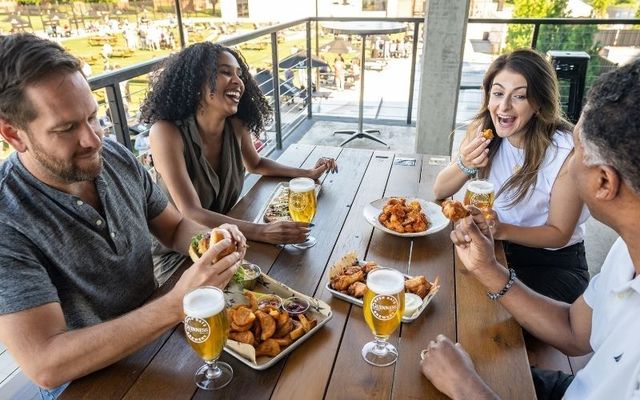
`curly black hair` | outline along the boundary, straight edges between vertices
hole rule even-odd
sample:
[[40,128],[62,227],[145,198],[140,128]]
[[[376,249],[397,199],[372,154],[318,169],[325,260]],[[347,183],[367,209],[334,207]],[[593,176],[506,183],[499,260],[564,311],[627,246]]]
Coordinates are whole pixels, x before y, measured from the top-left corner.
[[272,109],[249,71],[248,65],[242,55],[233,49],[209,42],[203,42],[194,44],[169,57],[159,68],[157,77],[151,80],[151,88],[141,108],[142,120],[147,123],[153,123],[159,120],[176,121],[183,120],[195,113],[202,97],[202,86],[207,81],[211,91],[215,91],[218,59],[221,52],[227,52],[235,57],[242,71],[242,79],[245,89],[238,106],[238,112],[234,115],[244,122],[250,132],[257,135],[272,121]]

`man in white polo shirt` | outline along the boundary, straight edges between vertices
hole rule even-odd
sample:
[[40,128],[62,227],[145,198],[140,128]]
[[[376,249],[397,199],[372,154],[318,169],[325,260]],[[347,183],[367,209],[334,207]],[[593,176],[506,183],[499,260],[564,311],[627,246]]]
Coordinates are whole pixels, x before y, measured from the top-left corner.
[[[595,352],[586,367],[577,373],[572,382],[558,374],[558,382],[547,382],[553,389],[542,395],[543,398],[586,399],[640,399],[640,265],[640,129],[640,58],[632,63],[600,77],[589,92],[586,106],[574,132],[575,153],[569,171],[577,182],[581,197],[594,217],[613,228],[621,236],[611,248],[600,273],[593,278],[584,294],[571,305],[555,301],[533,292],[517,280],[514,272],[498,264],[494,256],[492,235],[486,222],[476,208],[450,235],[467,270],[486,287],[492,300],[498,300],[518,321],[531,334],[572,356]],[[422,365],[423,374],[440,390],[454,399],[493,399],[498,398],[477,373],[469,356],[461,346],[440,335],[425,350]]]

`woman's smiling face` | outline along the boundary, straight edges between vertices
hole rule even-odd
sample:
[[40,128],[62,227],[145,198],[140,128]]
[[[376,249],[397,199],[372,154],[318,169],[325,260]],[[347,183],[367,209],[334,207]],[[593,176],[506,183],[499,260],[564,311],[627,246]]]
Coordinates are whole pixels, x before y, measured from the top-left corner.
[[524,129],[536,112],[535,108],[530,103],[527,97],[527,82],[524,76],[518,73],[505,69],[495,75],[489,94],[490,97],[488,107],[497,135],[503,138],[508,138],[511,144],[521,147],[521,139],[525,131]]
[[216,77],[216,91],[212,93],[205,87],[205,95],[208,95],[211,99],[215,109],[222,111],[227,117],[237,113],[239,101],[244,93],[244,83],[242,79],[243,72],[238,62],[232,54],[226,51],[220,53],[218,61]]

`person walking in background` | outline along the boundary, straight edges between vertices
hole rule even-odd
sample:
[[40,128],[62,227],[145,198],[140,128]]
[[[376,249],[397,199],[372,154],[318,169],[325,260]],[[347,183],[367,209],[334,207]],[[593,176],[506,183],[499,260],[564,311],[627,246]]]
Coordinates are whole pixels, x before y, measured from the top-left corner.
[[336,86],[336,88],[340,91],[344,90],[345,77],[346,71],[346,66],[343,58],[341,54],[339,54],[334,61],[333,69],[334,71],[334,75]]

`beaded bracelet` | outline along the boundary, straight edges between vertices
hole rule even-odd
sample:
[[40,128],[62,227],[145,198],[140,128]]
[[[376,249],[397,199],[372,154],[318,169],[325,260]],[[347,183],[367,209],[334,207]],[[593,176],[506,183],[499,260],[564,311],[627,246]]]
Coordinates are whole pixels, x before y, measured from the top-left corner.
[[462,161],[461,157],[458,157],[458,158],[456,162],[457,167],[465,174],[471,177],[477,174],[478,170],[477,168],[468,167],[463,164]]
[[487,292],[487,296],[492,300],[497,300],[503,296],[508,292],[515,282],[516,278],[516,274],[514,269],[513,268],[509,268],[509,279],[508,281],[502,289],[498,292]]

